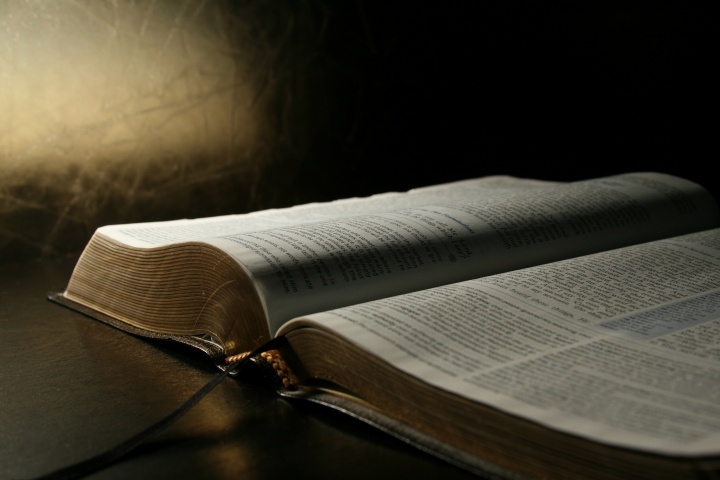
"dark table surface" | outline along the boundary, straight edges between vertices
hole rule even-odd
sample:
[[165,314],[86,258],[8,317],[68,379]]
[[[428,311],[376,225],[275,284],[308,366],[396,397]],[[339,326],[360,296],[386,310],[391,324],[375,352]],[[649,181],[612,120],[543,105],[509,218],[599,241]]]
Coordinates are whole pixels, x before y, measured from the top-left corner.
[[[93,456],[129,438],[171,412],[218,373],[217,369],[201,354],[173,344],[137,338],[48,301],[47,293],[64,288],[76,259],[0,264],[0,479],[30,479]],[[354,419],[324,408],[281,399],[263,385],[231,379],[226,380],[178,421],[111,466],[92,474],[89,478],[214,478],[223,479],[292,477],[297,478],[478,478],[432,457]]]

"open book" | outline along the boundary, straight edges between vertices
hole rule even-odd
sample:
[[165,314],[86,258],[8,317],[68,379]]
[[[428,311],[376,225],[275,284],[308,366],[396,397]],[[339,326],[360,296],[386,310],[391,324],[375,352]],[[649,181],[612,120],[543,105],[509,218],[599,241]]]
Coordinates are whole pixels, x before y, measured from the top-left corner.
[[93,236],[77,264],[66,290],[53,299],[132,333],[183,342],[204,350],[220,367],[227,358],[256,350],[275,337],[274,363],[285,382],[278,387],[284,396],[308,399],[346,411],[465,468],[502,477],[671,477],[720,476],[720,209],[705,188],[681,178],[649,171],[566,183],[494,176],[392,193],[234,216],[102,227]]

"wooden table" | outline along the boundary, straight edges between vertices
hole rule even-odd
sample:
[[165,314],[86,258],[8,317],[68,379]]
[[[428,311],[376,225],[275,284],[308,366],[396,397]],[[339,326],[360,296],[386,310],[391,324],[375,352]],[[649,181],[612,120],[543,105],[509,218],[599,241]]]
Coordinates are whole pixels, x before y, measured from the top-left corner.
[[[63,289],[76,259],[69,259],[0,265],[0,479],[30,479],[85,459],[120,443],[171,412],[218,372],[202,355],[177,345],[137,338],[47,301],[48,292]],[[261,385],[227,379],[176,423],[111,466],[93,474],[91,478],[146,478],[161,479],[208,478],[227,479],[308,477],[319,478],[478,478],[432,457],[351,418],[320,407],[283,400]]]

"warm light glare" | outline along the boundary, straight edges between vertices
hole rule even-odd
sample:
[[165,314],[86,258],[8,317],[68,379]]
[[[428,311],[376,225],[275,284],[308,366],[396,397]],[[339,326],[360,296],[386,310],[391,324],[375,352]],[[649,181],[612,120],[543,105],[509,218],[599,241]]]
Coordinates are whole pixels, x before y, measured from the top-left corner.
[[137,161],[186,157],[201,152],[206,156],[221,155],[250,144],[257,129],[256,115],[249,113],[254,96],[246,67],[248,56],[237,43],[238,19],[226,14],[224,2],[180,1],[74,1],[13,0],[0,3],[0,173],[5,174],[43,162],[43,166],[94,161]]
[[125,223],[245,211],[263,204],[256,185],[272,154],[274,119],[269,113],[279,87],[269,84],[278,66],[269,53],[287,21],[282,10],[262,8],[261,2],[182,0],[1,0],[0,5],[0,262],[80,250],[96,227],[110,223]]

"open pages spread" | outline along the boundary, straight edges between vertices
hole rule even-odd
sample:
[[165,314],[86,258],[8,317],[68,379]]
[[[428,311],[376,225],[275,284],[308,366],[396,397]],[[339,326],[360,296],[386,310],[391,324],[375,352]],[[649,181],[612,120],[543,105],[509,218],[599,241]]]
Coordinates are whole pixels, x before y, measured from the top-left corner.
[[696,183],[658,173],[635,173],[566,184],[557,184],[500,177],[494,177],[419,189],[406,194],[391,193],[363,199],[354,199],[239,216],[149,224],[103,227],[99,232],[130,245],[142,247],[193,240],[215,245],[233,256],[255,281],[263,301],[272,334],[287,320],[300,315],[598,251],[718,226],[718,206],[712,197]]
[[310,325],[335,332],[401,370],[441,388],[557,429],[608,443],[676,455],[720,454],[720,242],[720,228],[529,268],[321,313],[287,323],[279,333]]

